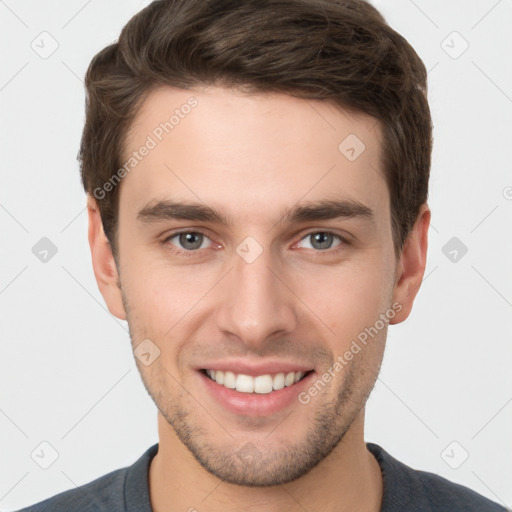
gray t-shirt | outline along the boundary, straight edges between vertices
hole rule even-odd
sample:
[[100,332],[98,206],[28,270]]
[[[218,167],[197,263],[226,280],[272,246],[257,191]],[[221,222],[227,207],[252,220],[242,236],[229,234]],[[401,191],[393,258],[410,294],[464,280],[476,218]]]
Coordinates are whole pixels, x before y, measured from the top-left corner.
[[[505,512],[507,509],[469,489],[432,473],[412,469],[394,458],[378,445],[373,443],[366,443],[367,447],[376,458],[381,468],[383,479],[383,498],[381,512]],[[158,443],[150,447],[132,466],[116,470],[82,486],[66,491],[32,506],[18,512],[152,512],[149,496],[148,474],[150,462],[158,450]]]

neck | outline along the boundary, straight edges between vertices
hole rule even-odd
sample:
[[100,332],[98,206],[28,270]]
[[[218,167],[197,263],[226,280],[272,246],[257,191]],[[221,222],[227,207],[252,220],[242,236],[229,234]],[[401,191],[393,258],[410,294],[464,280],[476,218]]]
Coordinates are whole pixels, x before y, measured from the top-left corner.
[[339,512],[357,511],[380,512],[383,488],[381,472],[378,463],[366,447],[364,440],[364,409],[362,409],[337,447],[320,463],[304,476],[290,483],[269,487],[245,487],[223,482],[203,468],[177,437],[174,431],[162,415],[158,412],[159,449],[150,466],[149,475],[150,498],[153,512],[196,511],[207,510],[213,512],[241,511],[254,512],[308,511]]

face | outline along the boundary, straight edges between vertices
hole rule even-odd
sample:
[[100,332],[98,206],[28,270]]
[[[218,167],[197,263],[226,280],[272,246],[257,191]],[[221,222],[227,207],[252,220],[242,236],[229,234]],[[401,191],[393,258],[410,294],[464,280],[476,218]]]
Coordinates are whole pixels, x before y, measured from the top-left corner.
[[126,161],[138,153],[120,185],[118,291],[101,289],[112,312],[128,321],[132,343],[143,382],[172,432],[204,468],[224,481],[251,486],[277,485],[301,477],[331,453],[364,412],[364,404],[376,380],[384,350],[388,322],[397,323],[409,309],[414,294],[397,286],[400,266],[393,251],[389,195],[381,167],[380,132],[375,119],[361,114],[350,114],[323,102],[276,95],[247,94],[218,87],[185,91],[168,87],[153,91],[138,114],[126,142]]

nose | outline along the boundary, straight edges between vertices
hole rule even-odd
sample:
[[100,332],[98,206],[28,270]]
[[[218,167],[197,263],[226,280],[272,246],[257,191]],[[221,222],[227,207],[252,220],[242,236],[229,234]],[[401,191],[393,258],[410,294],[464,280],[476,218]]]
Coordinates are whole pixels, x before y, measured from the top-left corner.
[[255,352],[264,352],[266,346],[277,337],[287,335],[295,330],[297,323],[297,317],[294,305],[296,301],[292,291],[288,287],[287,280],[276,261],[272,256],[269,250],[264,249],[262,253],[253,261],[249,263],[236,253],[233,256],[233,267],[224,283],[221,293],[217,298],[217,320],[218,328],[226,335],[238,338],[242,343]]

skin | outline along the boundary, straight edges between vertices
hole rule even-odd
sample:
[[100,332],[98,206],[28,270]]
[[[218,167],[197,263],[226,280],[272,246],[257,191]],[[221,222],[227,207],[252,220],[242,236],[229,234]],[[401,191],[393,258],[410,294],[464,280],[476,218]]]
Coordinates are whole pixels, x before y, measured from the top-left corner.
[[[147,337],[160,349],[160,355],[148,367],[136,361],[146,388],[158,407],[159,450],[150,467],[149,478],[151,505],[156,512],[181,510],[314,511],[379,511],[382,498],[382,478],[378,464],[363,441],[365,404],[379,372],[387,334],[386,324],[307,405],[298,401],[278,413],[257,417],[233,414],[204,392],[195,368],[200,362],[236,357],[262,361],[272,359],[310,364],[320,378],[361,332],[397,303],[401,306],[389,323],[401,323],[408,317],[425,271],[430,210],[424,203],[407,242],[397,258],[393,251],[389,194],[382,172],[380,125],[369,116],[347,112],[322,101],[297,99],[283,94],[250,94],[217,86],[187,91],[164,86],[152,92],[139,112],[126,141],[126,156],[141,146],[154,129],[193,95],[199,104],[121,181],[117,266],[102,228],[96,199],[88,197],[89,238],[95,275],[101,292],[112,315],[128,321],[133,349]],[[374,223],[357,217],[288,224],[282,214],[297,204],[341,197],[357,200],[375,211]],[[220,210],[229,220],[229,225],[178,219],[141,224],[136,214],[153,200],[172,199],[176,201],[196,201]],[[337,147],[352,132],[367,147],[358,158],[350,162]],[[235,249],[249,235],[262,246],[263,252],[249,265]],[[205,233],[201,248],[187,251],[178,237],[168,238],[179,229]],[[312,235],[319,232],[343,236],[350,244],[334,236],[329,248],[318,248]],[[256,448],[254,460],[242,462],[236,453],[249,443]]]

